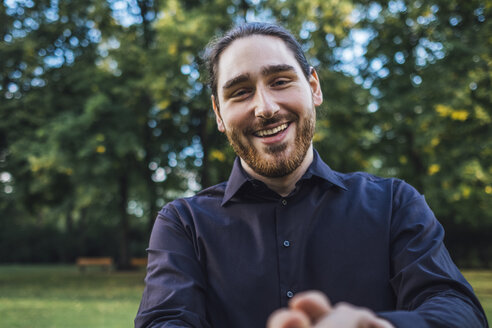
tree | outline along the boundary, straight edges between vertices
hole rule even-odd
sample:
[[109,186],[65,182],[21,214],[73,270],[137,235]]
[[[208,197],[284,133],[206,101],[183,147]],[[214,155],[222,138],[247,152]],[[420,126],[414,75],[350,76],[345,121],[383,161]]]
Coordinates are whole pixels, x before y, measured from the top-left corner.
[[270,1],[171,0],[45,1],[4,2],[1,7],[0,46],[0,239],[4,250],[11,248],[13,231],[29,242],[44,243],[43,257],[27,248],[12,257],[23,260],[71,260],[79,254],[116,256],[120,268],[128,267],[130,256],[142,256],[158,209],[171,200],[227,179],[235,154],[216,128],[202,57],[207,41],[236,23],[259,20],[282,23],[297,36],[320,77],[325,103],[319,108],[315,144],[322,157],[335,169],[342,171],[366,170],[379,175],[402,177],[423,192],[450,234],[454,251],[462,258],[471,257],[459,236],[473,236],[479,251],[470,264],[485,263],[491,251],[483,230],[491,225],[490,197],[492,190],[490,111],[491,106],[490,85],[490,4],[473,0],[465,4],[440,0],[423,3],[419,1],[307,0]]
[[[395,174],[409,181],[427,196],[429,202],[452,236],[466,236],[457,243],[456,237],[450,239],[454,252],[467,247],[462,244],[474,234],[477,243],[483,243],[479,256],[484,263],[492,251],[480,229],[491,228],[492,218],[489,210],[492,179],[492,162],[489,151],[491,144],[490,118],[491,98],[489,90],[491,78],[490,43],[491,5],[481,1],[470,1],[466,3],[443,1],[372,1],[359,4],[360,21],[358,27],[370,31],[371,39],[367,47],[366,64],[361,67],[361,73],[375,98],[378,106],[374,114],[377,142],[373,143],[372,151],[380,163],[378,171],[384,174]],[[474,263],[468,253],[469,265]]]

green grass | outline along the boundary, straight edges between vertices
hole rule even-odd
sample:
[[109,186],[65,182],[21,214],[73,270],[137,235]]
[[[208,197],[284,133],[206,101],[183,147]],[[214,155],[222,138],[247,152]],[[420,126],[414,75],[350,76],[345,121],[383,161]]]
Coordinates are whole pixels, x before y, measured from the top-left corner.
[[468,281],[472,286],[483,307],[487,317],[490,326],[492,326],[492,270],[478,270],[474,271],[463,271],[463,274]]
[[145,274],[143,271],[126,273],[115,272],[107,273],[94,268],[82,274],[73,266],[0,266],[0,327],[34,327],[38,328],[49,327],[133,327],[133,320],[137,311],[144,285],[143,280]]
[[[133,327],[133,320],[138,308],[144,285],[143,280],[145,271],[119,273],[121,272],[106,273],[95,268],[84,273],[79,273],[74,266],[0,266],[0,327],[14,328],[19,327],[25,328],[64,327],[72,328],[83,327],[101,327],[105,328],[118,327]],[[465,271],[464,274],[474,288],[486,312],[490,323],[492,316],[492,271]]]

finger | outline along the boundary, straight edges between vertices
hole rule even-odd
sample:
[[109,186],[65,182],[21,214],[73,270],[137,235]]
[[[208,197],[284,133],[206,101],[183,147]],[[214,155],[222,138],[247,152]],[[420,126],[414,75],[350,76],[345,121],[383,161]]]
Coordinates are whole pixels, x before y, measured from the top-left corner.
[[388,321],[383,319],[377,318],[375,318],[371,323],[372,325],[367,326],[370,328],[394,328],[394,326]]
[[330,303],[327,297],[322,293],[318,291],[307,291],[309,292],[298,293],[289,303],[289,307],[292,309],[304,312],[309,318],[314,324],[324,316],[330,313],[331,309]]
[[331,313],[318,322],[315,328],[333,328],[342,327],[365,328],[395,328],[392,324],[385,320],[377,317],[373,312],[368,309],[358,307],[345,303],[339,303],[332,309]]
[[364,328],[394,328],[394,326],[388,321],[384,319],[377,317],[375,313],[368,309],[364,308],[359,308],[353,307],[352,309],[356,311],[358,315],[352,315],[356,317],[359,316],[359,327]]
[[309,319],[304,313],[293,310],[281,309],[272,313],[268,319],[267,324],[267,328],[309,328],[311,327]]
[[352,305],[342,302],[335,305],[331,310],[329,315],[325,315],[322,319],[317,322],[315,328],[329,328],[346,327],[357,328],[361,327],[368,328],[363,326],[359,326],[357,323],[359,319],[359,314]]

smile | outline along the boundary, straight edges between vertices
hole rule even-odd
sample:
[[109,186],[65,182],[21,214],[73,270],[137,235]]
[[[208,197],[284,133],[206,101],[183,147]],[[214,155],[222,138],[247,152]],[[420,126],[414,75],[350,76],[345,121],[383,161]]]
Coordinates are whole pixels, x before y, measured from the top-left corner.
[[262,137],[267,137],[272,136],[288,128],[288,123],[284,123],[274,128],[270,129],[261,130],[254,133],[255,136]]

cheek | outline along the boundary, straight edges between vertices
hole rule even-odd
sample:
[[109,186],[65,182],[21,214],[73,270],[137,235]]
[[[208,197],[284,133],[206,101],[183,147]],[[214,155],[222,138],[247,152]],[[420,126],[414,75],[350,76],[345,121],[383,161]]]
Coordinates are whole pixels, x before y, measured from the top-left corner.
[[311,107],[313,103],[312,95],[309,90],[305,90],[295,89],[283,94],[281,99],[279,99],[279,104],[283,105],[286,107],[291,107],[298,110],[301,110],[306,107]]
[[234,113],[229,112],[228,115],[223,115],[223,122],[225,126],[226,129],[240,129],[247,126],[249,122],[247,113],[246,113],[240,109],[236,109],[235,108]]

